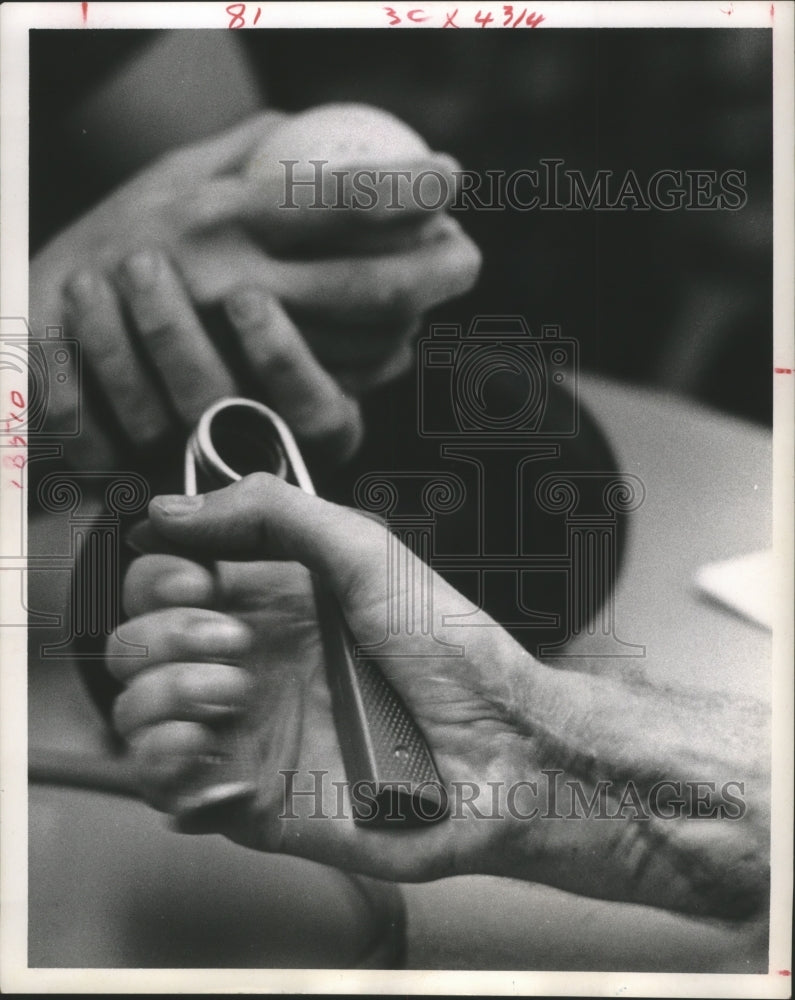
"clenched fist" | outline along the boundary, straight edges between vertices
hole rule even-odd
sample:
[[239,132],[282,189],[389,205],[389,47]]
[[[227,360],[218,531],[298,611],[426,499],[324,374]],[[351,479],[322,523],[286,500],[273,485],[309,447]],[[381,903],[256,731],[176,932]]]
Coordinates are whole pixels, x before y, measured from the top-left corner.
[[[765,707],[702,691],[665,688],[649,673],[634,680],[548,667],[534,659],[501,628],[436,575],[424,602],[414,588],[421,575],[415,556],[402,552],[406,572],[395,591],[385,571],[387,544],[396,545],[382,525],[352,511],[309,496],[269,475],[261,472],[205,497],[157,497],[137,537],[148,552],[131,565],[123,597],[130,620],[118,630],[123,641],[147,644],[145,659],[116,658],[111,644],[107,665],[127,686],[116,703],[115,723],[129,744],[144,795],[156,808],[180,816],[185,797],[221,778],[229,730],[250,734],[246,761],[238,761],[256,793],[217,818],[217,829],[238,843],[266,851],[282,851],[384,878],[419,880],[466,873],[489,873],[538,881],[578,893],[730,919],[747,918],[763,910],[767,884],[768,751]],[[406,623],[389,658],[377,661],[424,733],[450,797],[450,814],[445,820],[416,829],[371,830],[355,825],[330,701],[309,573],[334,592],[357,643],[380,643],[396,600]],[[450,645],[450,656],[430,656],[421,617],[430,615],[435,637]]]

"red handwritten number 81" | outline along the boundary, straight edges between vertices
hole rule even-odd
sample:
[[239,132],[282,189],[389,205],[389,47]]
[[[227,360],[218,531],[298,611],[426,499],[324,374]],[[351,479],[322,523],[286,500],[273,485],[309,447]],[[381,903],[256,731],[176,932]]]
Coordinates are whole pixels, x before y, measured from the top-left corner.
[[[245,20],[246,8],[246,3],[235,3],[226,7],[226,11],[230,17],[229,29],[238,29],[246,26]],[[252,23],[255,27],[261,15],[261,8],[257,7]]]

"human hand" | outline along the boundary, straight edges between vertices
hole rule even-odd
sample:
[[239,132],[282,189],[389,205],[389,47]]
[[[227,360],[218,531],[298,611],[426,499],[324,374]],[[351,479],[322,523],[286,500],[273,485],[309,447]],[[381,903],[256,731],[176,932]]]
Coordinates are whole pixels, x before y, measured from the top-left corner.
[[207,408],[220,398],[244,394],[260,396],[284,418],[303,445],[346,459],[358,446],[363,429],[358,403],[318,362],[280,302],[262,286],[239,286],[223,298],[225,343],[211,336],[173,263],[158,250],[144,250],[123,262],[113,282],[98,272],[84,275],[70,286],[69,323],[81,332],[81,345],[102,376],[106,407],[113,420],[91,422],[74,444],[83,448],[83,463],[93,462],[94,469],[111,467],[114,456],[161,455],[161,445],[171,437],[178,439],[180,452],[187,435]]
[[[479,253],[454,220],[444,213],[446,202],[429,211],[409,202],[396,228],[393,214],[380,204],[370,212],[284,210],[285,183],[279,163],[254,175],[246,168],[265,135],[285,119],[283,115],[265,114],[214,138],[171,153],[148,168],[51,241],[30,264],[30,319],[34,337],[42,337],[46,326],[64,326],[79,339],[95,395],[82,393],[82,433],[71,447],[73,465],[113,467],[121,457],[99,430],[101,408],[94,400],[114,401],[116,394],[151,396],[151,383],[142,377],[143,364],[135,356],[139,330],[127,329],[117,306],[108,334],[83,321],[85,312],[112,311],[108,287],[125,288],[116,278],[121,264],[153,250],[171,259],[193,302],[201,306],[225,303],[241,288],[277,303],[280,324],[288,313],[313,355],[347,393],[361,393],[402,372],[412,361],[411,342],[423,311],[470,288],[479,270]],[[73,377],[50,387],[46,431],[57,435],[74,411],[77,380]],[[392,164],[412,171],[435,170],[452,181],[453,160],[429,151]],[[305,392],[300,379],[291,386],[294,395]],[[183,393],[175,409],[191,403]],[[261,361],[261,350],[252,357],[255,368]],[[159,426],[162,414],[155,413],[151,422]],[[321,256],[313,255],[312,247],[323,247]],[[120,366],[126,379],[118,381]]]
[[[170,549],[170,554],[146,555],[133,564],[125,584],[125,606],[132,618],[118,630],[122,640],[148,644],[148,658],[114,659],[116,639],[110,643],[108,667],[128,686],[116,704],[116,724],[130,745],[145,797],[159,809],[179,815],[181,798],[199,779],[212,782],[212,766],[201,762],[216,749],[215,720],[239,712],[258,735],[250,775],[258,794],[219,825],[219,831],[250,848],[285,852],[392,880],[421,880],[466,873],[488,873],[539,881],[578,893],[727,918],[746,918],[761,910],[767,888],[767,757],[764,708],[750,701],[740,705],[715,693],[664,689],[650,676],[636,681],[550,668],[535,659],[438,576],[433,576],[432,621],[437,638],[464,646],[464,655],[430,658],[418,617],[430,609],[387,591],[385,528],[361,515],[307,495],[265,473],[203,497],[156,499],[141,537]],[[333,783],[346,779],[331,713],[308,573],[311,569],[334,592],[359,643],[380,642],[393,600],[415,610],[417,627],[400,636],[400,655],[377,661],[422,729],[450,795],[450,818],[417,830],[358,828]],[[321,771],[320,808],[312,795],[287,799],[282,771],[296,771],[295,787],[316,788],[310,772]],[[179,552],[207,560],[224,558],[215,577]],[[703,783],[684,808],[676,806],[691,782]],[[706,796],[712,819],[696,801]]]

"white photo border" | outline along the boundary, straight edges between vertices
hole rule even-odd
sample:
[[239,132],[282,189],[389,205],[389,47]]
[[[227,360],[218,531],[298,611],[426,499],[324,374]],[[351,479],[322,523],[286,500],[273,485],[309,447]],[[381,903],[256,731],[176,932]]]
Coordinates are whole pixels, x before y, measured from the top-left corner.
[[[793,431],[795,394],[792,285],[795,263],[793,247],[793,92],[793,26],[795,7],[790,3],[751,2],[615,3],[559,3],[539,0],[533,5],[554,27],[691,27],[772,28],[774,60],[774,366],[774,508],[774,546],[777,568],[777,602],[774,638],[772,877],[769,975],[746,975],[543,972],[367,971],[312,970],[34,969],[27,968],[27,907],[26,654],[24,629],[0,628],[2,725],[0,729],[2,828],[2,888],[0,912],[2,987],[5,992],[179,992],[410,993],[447,994],[783,997],[790,995],[791,977],[780,973],[791,968],[793,725]],[[228,28],[228,3],[209,3],[6,3],[0,8],[2,84],[0,160],[2,187],[0,230],[0,316],[27,316],[27,157],[28,31],[33,28]],[[419,0],[409,3],[260,3],[246,5],[264,11],[255,30],[279,27],[389,27],[388,9],[403,18],[398,28],[441,28],[446,11],[455,6],[462,12],[490,8],[501,13],[503,5],[486,2]],[[24,543],[26,524],[16,522],[17,511],[0,495],[3,546]],[[411,25],[405,15],[419,6],[430,15],[427,23]],[[14,387],[13,375],[0,371],[3,393]],[[9,574],[0,574],[0,583],[7,588]],[[0,611],[8,594],[0,591]]]

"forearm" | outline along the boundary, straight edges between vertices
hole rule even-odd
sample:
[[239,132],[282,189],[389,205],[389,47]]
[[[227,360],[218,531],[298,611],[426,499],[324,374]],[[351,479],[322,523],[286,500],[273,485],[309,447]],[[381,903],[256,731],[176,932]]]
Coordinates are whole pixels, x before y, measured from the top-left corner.
[[490,857],[489,872],[542,882],[582,894],[668,908],[704,916],[744,920],[763,914],[768,891],[769,825],[769,752],[763,707],[749,699],[741,705],[717,692],[663,690],[642,679],[634,684],[594,674],[536,666],[530,673],[519,663],[511,687],[516,742],[505,768],[511,785],[530,779],[511,803],[506,792],[507,849]]

